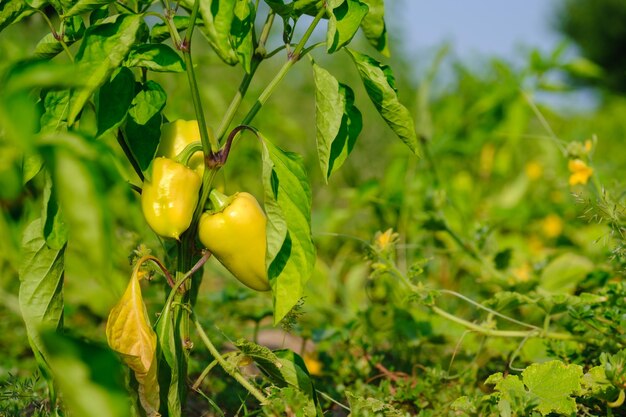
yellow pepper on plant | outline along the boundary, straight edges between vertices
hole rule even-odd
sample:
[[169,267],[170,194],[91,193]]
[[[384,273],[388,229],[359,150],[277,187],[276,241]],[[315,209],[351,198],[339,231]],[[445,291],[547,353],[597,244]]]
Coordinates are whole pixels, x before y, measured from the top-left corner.
[[198,202],[202,178],[194,171],[181,163],[162,157],[156,157],[153,162],[151,179],[144,182],[141,197],[141,204],[143,213],[149,226],[159,235],[176,239],[190,226],[195,208]]
[[[200,141],[200,132],[197,120],[176,120],[172,122],[163,124],[161,128],[161,135],[159,144],[156,155],[171,159],[175,159],[187,146],[194,142]],[[204,153],[200,150],[194,153],[190,157],[187,165],[201,177],[204,171]]]
[[203,213],[200,218],[198,232],[201,243],[243,284],[258,291],[268,291],[270,287],[265,264],[266,246],[266,216],[254,196],[245,192],[239,192],[229,197],[213,189],[209,197],[213,205],[213,210]]

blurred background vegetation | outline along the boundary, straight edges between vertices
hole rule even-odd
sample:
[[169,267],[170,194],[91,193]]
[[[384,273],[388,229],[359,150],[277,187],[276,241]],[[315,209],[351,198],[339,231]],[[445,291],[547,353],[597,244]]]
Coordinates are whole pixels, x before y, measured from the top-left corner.
[[[417,57],[403,55],[403,42],[411,42],[407,29],[393,24],[404,3],[388,1],[388,23],[392,37],[392,58],[384,59],[393,68],[401,100],[413,111],[424,157],[416,160],[394,136],[371,106],[348,57],[338,53],[331,61],[322,54],[312,56],[340,80],[355,89],[357,107],[363,112],[364,128],[349,159],[326,186],[318,166],[315,144],[315,109],[312,71],[306,60],[298,64],[258,115],[254,126],[282,147],[304,155],[313,191],[313,232],[318,251],[316,271],[310,280],[301,318],[291,329],[297,348],[315,342],[306,357],[319,367],[320,386],[339,399],[347,388],[364,396],[377,394],[403,402],[390,387],[395,379],[381,378],[380,385],[368,384],[381,371],[372,364],[407,373],[426,372],[423,385],[402,388],[411,407],[430,407],[437,400],[447,404],[462,394],[464,384],[435,377],[443,370],[462,373],[461,367],[438,361],[471,362],[476,390],[490,373],[507,369],[508,355],[519,342],[493,339],[485,350],[477,340],[465,343],[458,353],[455,347],[464,331],[417,309],[403,309],[396,287],[370,280],[366,246],[378,232],[392,228],[398,235],[396,260],[400,269],[418,274],[420,279],[436,287],[454,290],[480,301],[502,291],[534,291],[540,288],[571,293],[623,277],[618,239],[610,234],[611,207],[588,203],[602,200],[602,189],[623,199],[626,170],[626,98],[626,2],[619,0],[563,0],[551,20],[565,42],[552,51],[528,48],[517,66],[499,57],[463,62],[455,58],[454,45],[441,45],[437,52]],[[0,381],[4,381],[0,401],[35,410],[42,400],[41,388],[15,387],[11,375],[30,380],[36,372],[16,302],[21,231],[41,210],[42,180],[21,187],[21,167],[14,167],[10,148],[0,143],[0,335]],[[129,277],[131,251],[142,242],[162,256],[163,248],[145,225],[134,194],[118,183],[106,198],[116,220],[114,260],[116,267],[108,290],[66,277],[66,327],[93,340],[104,340],[104,319]],[[197,313],[207,325],[218,324],[222,342],[251,337],[260,329],[275,344],[266,315],[272,300],[244,289],[214,262],[206,270]],[[207,118],[214,128],[238,86],[243,70],[226,67],[199,38],[193,47]],[[227,193],[246,189],[261,198],[259,149],[252,136],[244,136],[237,143],[221,180]],[[0,73],[12,62],[25,57],[49,29],[36,14],[0,33]],[[194,118],[185,75],[153,75],[169,94],[165,113],[169,120]],[[583,153],[587,154],[594,172],[588,186],[569,186],[568,159]],[[242,116],[280,66],[281,57],[262,65],[247,95],[251,99],[242,108]],[[559,289],[547,266],[563,255],[567,264],[575,264],[573,286]],[[205,388],[218,404],[229,404],[235,411],[242,401],[226,392],[229,380],[213,377]],[[527,364],[547,355],[546,349],[529,343],[518,360]],[[474,310],[452,299],[447,310],[470,319],[478,318]],[[158,284],[146,289],[153,307],[160,305],[162,295]],[[489,261],[501,274],[486,275],[476,257]],[[208,360],[200,349],[194,371],[199,373]],[[354,46],[376,56],[362,38]],[[13,388],[25,394],[20,400],[9,395]],[[128,178],[134,180],[131,168],[122,167]],[[277,33],[270,43],[276,46],[282,41]],[[113,138],[106,139],[121,157]],[[537,319],[529,312],[525,320]]]

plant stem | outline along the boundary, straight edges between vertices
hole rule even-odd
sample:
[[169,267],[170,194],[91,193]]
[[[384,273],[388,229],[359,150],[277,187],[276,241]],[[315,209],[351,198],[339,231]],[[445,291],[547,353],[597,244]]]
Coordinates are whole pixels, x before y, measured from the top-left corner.
[[189,26],[185,35],[185,38],[179,46],[179,48],[182,52],[186,67],[186,71],[191,91],[192,99],[196,115],[198,121],[202,144],[205,155],[209,155],[215,153],[219,150],[219,145],[215,137],[208,129],[204,115],[198,85],[193,66],[191,54],[191,41],[196,19],[198,14],[200,0],[195,0],[190,17]]
[[275,14],[273,12],[268,14],[267,18],[261,31],[257,47],[255,48],[255,52],[251,62],[250,73],[246,73],[243,78],[236,94],[230,104],[218,128],[216,135],[218,142],[221,142],[229,127],[245,95],[255,73],[262,60],[266,58],[265,44],[267,40],[274,21]]
[[196,380],[192,386],[192,390],[197,390],[202,382],[208,375],[213,368],[214,366],[218,364],[217,360],[214,360],[207,366]]
[[[541,330],[541,328],[515,319],[507,316],[497,311],[487,307],[461,294],[451,290],[442,289],[440,292],[445,294],[449,294],[454,296],[477,307],[503,319],[522,326],[530,328],[534,330]],[[544,330],[547,331],[547,327],[544,326]]]
[[122,129],[117,129],[117,141],[131,165],[141,181],[144,182],[144,176],[142,171],[137,161],[131,151],[121,130]]
[[290,53],[288,59],[260,95],[242,122],[243,125],[249,125],[253,119],[271,95],[293,65],[301,58],[300,54],[317,25],[326,12],[326,9],[321,9],[315,17],[293,52]]
[[243,78],[237,92],[233,98],[219,126],[215,136],[219,142],[221,142],[237,111],[248,89],[252,79],[261,61],[259,58],[253,57],[251,64],[250,73],[246,73]]
[[575,336],[567,333],[550,332],[538,330],[519,331],[517,330],[498,330],[492,329],[467,321],[447,312],[444,310],[436,306],[429,306],[431,310],[440,316],[457,323],[471,330],[486,336],[498,337],[521,338],[528,338],[532,337],[562,340],[576,340]]
[[211,354],[224,370],[226,372],[251,393],[261,404],[265,404],[267,402],[267,398],[235,369],[233,365],[229,364],[221,355],[205,332],[194,313],[190,311],[191,318],[201,339]]

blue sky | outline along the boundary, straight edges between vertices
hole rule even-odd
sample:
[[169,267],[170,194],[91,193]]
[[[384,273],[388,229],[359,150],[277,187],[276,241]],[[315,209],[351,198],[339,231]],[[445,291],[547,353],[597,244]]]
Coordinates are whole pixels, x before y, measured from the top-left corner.
[[448,41],[454,46],[453,50],[458,57],[464,60],[480,56],[498,56],[504,58],[520,57],[520,46],[537,47],[543,50],[552,50],[561,40],[551,27],[553,10],[562,0],[395,0],[386,0],[386,6],[391,19],[399,24],[406,32],[408,41],[404,46],[409,53],[422,52]]

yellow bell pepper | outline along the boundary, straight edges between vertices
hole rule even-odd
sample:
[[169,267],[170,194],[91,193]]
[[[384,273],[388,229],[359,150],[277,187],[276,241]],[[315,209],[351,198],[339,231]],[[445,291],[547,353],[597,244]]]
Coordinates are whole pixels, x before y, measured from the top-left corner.
[[260,291],[266,291],[270,289],[265,263],[266,247],[266,216],[254,196],[245,192],[239,192],[229,198],[213,189],[210,196],[214,206],[213,212],[205,212],[201,215],[198,232],[200,241],[240,282],[253,289]]
[[[193,142],[200,141],[201,138],[198,124],[196,120],[177,120],[170,123],[166,123],[162,125],[160,142],[157,151],[156,156],[160,156],[173,159],[184,150],[186,146]],[[202,151],[197,151],[190,157],[187,165],[201,177],[204,171],[204,156]]]
[[149,226],[159,235],[176,239],[190,226],[195,208],[198,202],[202,178],[194,171],[184,165],[167,158],[157,157],[153,162],[151,181],[145,180],[141,196],[141,204],[143,213]]

